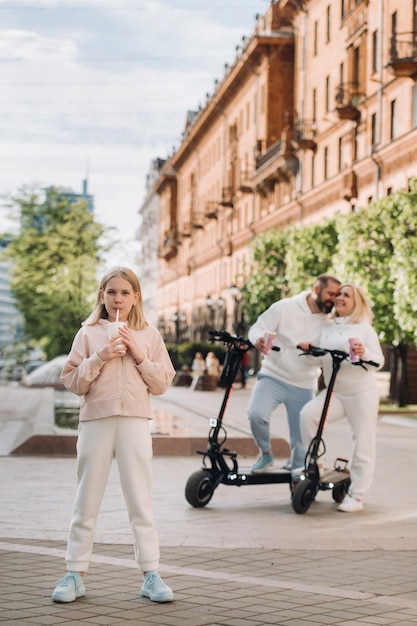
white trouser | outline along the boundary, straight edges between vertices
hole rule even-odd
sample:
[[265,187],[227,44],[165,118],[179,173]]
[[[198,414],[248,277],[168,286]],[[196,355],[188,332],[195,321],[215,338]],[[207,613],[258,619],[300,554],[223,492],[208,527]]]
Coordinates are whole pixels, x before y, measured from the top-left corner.
[[[353,445],[351,467],[351,485],[350,492],[355,497],[362,498],[369,489],[372,483],[375,465],[376,447],[376,432],[379,403],[379,396],[376,389],[347,394],[333,393],[327,415],[326,424],[344,417],[348,419],[352,433]],[[304,406],[300,414],[300,422],[303,444],[307,449],[316,433],[323,407],[325,396],[325,389]]]
[[143,571],[157,570],[159,563],[159,543],[153,514],[152,461],[152,442],[148,419],[137,417],[125,417],[115,416],[80,423],[77,447],[77,467],[78,483],[69,535],[66,560],[68,571],[87,572],[92,552],[96,523],[104,492],[108,479],[114,454],[118,464],[121,485],[133,534],[136,560]]

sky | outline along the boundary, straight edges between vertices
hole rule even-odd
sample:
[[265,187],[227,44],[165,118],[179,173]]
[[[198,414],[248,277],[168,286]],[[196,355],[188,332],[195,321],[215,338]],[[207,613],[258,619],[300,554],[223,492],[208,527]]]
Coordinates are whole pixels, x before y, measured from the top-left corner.
[[140,224],[138,209],[145,196],[146,178],[152,159],[166,157],[179,147],[187,112],[203,104],[207,93],[213,93],[215,79],[221,80],[224,75],[224,65],[234,63],[237,45],[254,31],[256,14],[265,14],[270,0],[70,0],[0,0],[0,233],[10,228],[6,208],[7,198],[25,187],[60,187],[81,193],[83,180],[88,179],[88,192],[94,196],[95,218],[106,226],[117,228],[119,241],[109,256],[114,264],[127,264],[133,260],[138,246],[135,236]]

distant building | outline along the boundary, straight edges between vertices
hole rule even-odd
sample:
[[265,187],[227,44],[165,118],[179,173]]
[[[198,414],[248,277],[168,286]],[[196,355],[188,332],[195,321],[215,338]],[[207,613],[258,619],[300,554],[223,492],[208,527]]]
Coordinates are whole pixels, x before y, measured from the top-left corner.
[[[65,199],[71,204],[84,200],[87,204],[87,207],[90,213],[92,213],[94,208],[94,197],[88,193],[88,180],[84,178],[82,186],[82,194],[77,193],[70,189],[60,188],[59,191],[61,197]],[[45,189],[46,196],[47,198],[50,191],[50,188]]]
[[141,218],[141,224],[137,232],[137,238],[139,242],[140,250],[137,260],[138,266],[138,271],[143,297],[143,306],[147,320],[153,325],[157,324],[158,269],[159,200],[158,196],[154,190],[154,186],[160,175],[161,170],[165,162],[163,159],[157,158],[151,162],[150,168],[146,180],[146,195],[138,211]]
[[[3,356],[8,350],[8,348],[22,339],[23,331],[23,321],[21,316],[16,307],[14,299],[10,289],[9,277],[10,262],[0,260],[0,352]],[[0,251],[4,251],[8,244],[8,240],[0,239]]]

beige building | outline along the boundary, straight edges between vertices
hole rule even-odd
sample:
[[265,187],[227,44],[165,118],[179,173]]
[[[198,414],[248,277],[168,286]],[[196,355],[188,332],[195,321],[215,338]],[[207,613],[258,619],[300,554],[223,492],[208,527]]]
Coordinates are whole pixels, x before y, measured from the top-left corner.
[[366,206],[371,199],[378,199],[400,188],[406,188],[410,178],[417,175],[417,0],[273,0],[264,16],[258,17],[251,37],[242,40],[232,66],[225,66],[224,78],[217,81],[203,108],[189,114],[180,147],[167,161],[154,188],[159,197],[159,277],[158,308],[159,326],[167,340],[206,339],[208,327],[213,326],[246,332],[239,305],[239,290],[249,270],[248,245],[256,235],[272,228],[284,228],[291,223],[308,224],[330,216]]

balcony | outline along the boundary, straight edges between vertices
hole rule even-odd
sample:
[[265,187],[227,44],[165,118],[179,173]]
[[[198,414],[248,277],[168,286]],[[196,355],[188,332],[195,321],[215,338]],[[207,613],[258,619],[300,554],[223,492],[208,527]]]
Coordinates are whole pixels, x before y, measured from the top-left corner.
[[242,193],[252,193],[253,190],[251,182],[252,173],[248,170],[242,170],[240,173],[239,191]]
[[294,123],[294,138],[292,142],[296,150],[311,150],[314,154],[317,149],[317,145],[314,139],[317,133],[317,129],[315,120],[300,120]]
[[205,217],[208,219],[217,219],[218,215],[218,205],[219,203],[215,201],[207,201],[205,207]]
[[356,83],[341,83],[337,88],[335,97],[336,107],[336,111],[340,120],[349,120],[359,122],[361,114],[358,106],[364,96],[359,91],[359,85]]
[[348,201],[358,197],[358,193],[357,176],[353,170],[349,170],[344,176],[343,181],[343,198]]
[[182,224],[181,231],[180,229],[181,238],[186,238],[191,237],[192,233],[192,226],[190,222],[186,222]]
[[222,199],[220,203],[221,205],[225,207],[229,207],[233,208],[234,205],[233,200],[233,188],[231,187],[223,187],[222,192]]
[[159,256],[167,261],[173,257],[177,255],[177,233],[175,229],[170,229],[172,230],[166,232],[164,239],[163,244],[160,245],[158,252]]
[[259,155],[256,159],[256,168],[257,170],[267,163],[269,162],[280,154],[282,149],[282,143],[280,139],[270,146],[264,153]]
[[408,33],[397,33],[391,37],[390,54],[390,60],[387,66],[388,66],[397,78],[406,77],[417,79],[417,32],[410,32]]
[[201,212],[194,212],[192,215],[192,227],[195,229],[203,229],[204,227],[204,214]]

